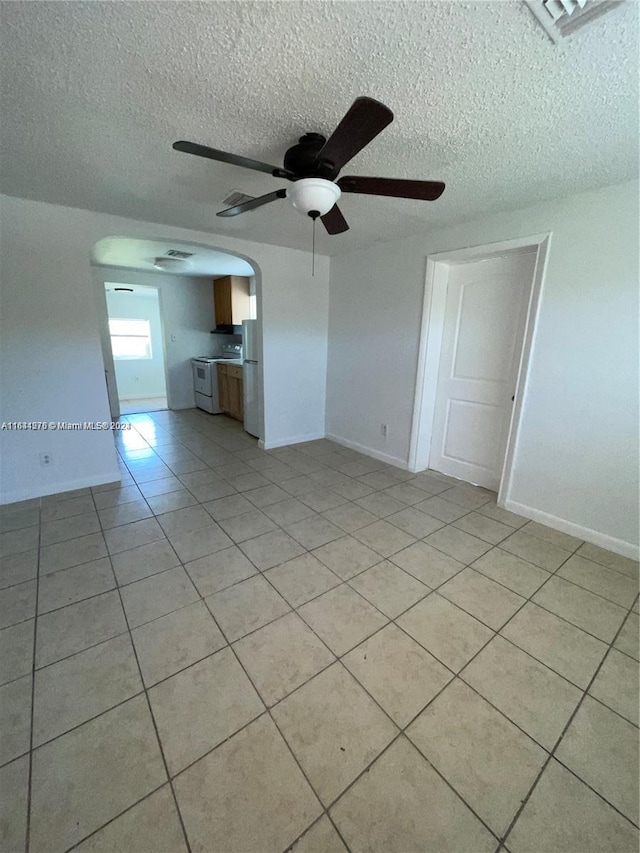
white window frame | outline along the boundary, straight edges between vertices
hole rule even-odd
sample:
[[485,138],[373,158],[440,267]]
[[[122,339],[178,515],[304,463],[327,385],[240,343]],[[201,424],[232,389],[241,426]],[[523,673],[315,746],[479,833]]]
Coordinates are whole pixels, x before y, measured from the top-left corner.
[[[109,317],[108,321],[111,344],[114,361],[127,360],[151,360],[153,355],[151,336],[151,324],[150,320],[142,318],[115,318]],[[146,341],[147,351],[145,355],[135,354],[118,354],[113,346],[114,338],[130,338],[140,339]],[[130,334],[113,333],[111,324],[120,323],[146,324],[146,333]]]

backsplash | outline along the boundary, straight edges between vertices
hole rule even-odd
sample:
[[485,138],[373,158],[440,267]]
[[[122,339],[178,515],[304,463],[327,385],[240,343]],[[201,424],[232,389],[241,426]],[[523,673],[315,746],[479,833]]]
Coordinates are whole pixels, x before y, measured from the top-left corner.
[[211,350],[210,355],[213,357],[221,357],[222,355],[223,348],[231,344],[242,344],[242,335],[211,335]]

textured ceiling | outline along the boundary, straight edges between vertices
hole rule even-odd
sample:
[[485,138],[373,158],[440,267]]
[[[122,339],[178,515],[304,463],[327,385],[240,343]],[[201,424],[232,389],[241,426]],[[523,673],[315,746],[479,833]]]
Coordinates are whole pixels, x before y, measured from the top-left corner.
[[330,254],[427,231],[451,223],[625,180],[637,174],[638,4],[631,0],[558,46],[552,44],[524,5],[516,0],[477,2],[264,2],[40,2],[0,3],[2,109],[0,190],[8,194],[299,248],[310,248],[311,225],[283,201],[234,219],[215,218],[225,196],[235,189],[258,196],[286,183],[265,175],[173,152],[172,141],[187,139],[279,164],[286,148],[309,129],[329,134],[357,94],[367,94],[386,102],[395,113],[395,122],[347,166],[345,173],[446,180],[445,196],[433,203],[349,196],[340,203],[352,229],[342,236],[319,235],[318,250]]

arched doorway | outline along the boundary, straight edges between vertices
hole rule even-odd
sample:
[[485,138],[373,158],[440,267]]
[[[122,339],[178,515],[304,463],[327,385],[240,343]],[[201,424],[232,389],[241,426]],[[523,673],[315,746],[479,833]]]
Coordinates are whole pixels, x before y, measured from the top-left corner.
[[[166,238],[142,239],[111,235],[100,240],[92,248],[91,262],[99,309],[100,329],[106,380],[112,416],[116,417],[131,411],[143,411],[153,395],[156,403],[151,409],[165,408],[176,410],[195,407],[191,359],[195,357],[221,357],[225,348],[242,346],[245,332],[240,324],[224,325],[216,322],[214,307],[214,282],[230,277],[243,281],[255,328],[245,331],[255,333],[254,352],[258,363],[253,373],[257,413],[253,419],[253,433],[263,431],[263,399],[260,271],[251,259],[204,244]],[[131,319],[148,321],[149,327],[130,328],[141,335],[137,340],[121,340],[114,345],[114,330],[122,332],[124,325],[112,322],[129,318],[113,316],[132,305],[130,313],[140,315],[140,308],[133,310],[134,303],[148,308],[149,317],[137,316]],[[158,332],[153,346],[151,312],[154,292],[157,296]],[[155,386],[143,387],[144,378],[150,371],[151,361],[155,361]],[[166,393],[164,405],[160,386],[158,362],[164,375]],[[132,399],[135,405],[125,407],[122,402]]]

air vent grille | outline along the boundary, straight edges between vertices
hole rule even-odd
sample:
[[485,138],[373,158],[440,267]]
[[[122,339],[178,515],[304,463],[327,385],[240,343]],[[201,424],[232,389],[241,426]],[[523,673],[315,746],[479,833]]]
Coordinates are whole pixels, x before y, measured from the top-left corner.
[[173,258],[185,260],[193,256],[193,253],[173,249],[169,249],[165,254],[167,256]]
[[625,0],[523,0],[542,26],[549,37],[556,43],[561,39],[570,35],[602,15],[620,5]]
[[223,199],[224,204],[230,207],[235,206],[242,203],[253,200],[255,197],[241,192],[234,189],[228,196]]

